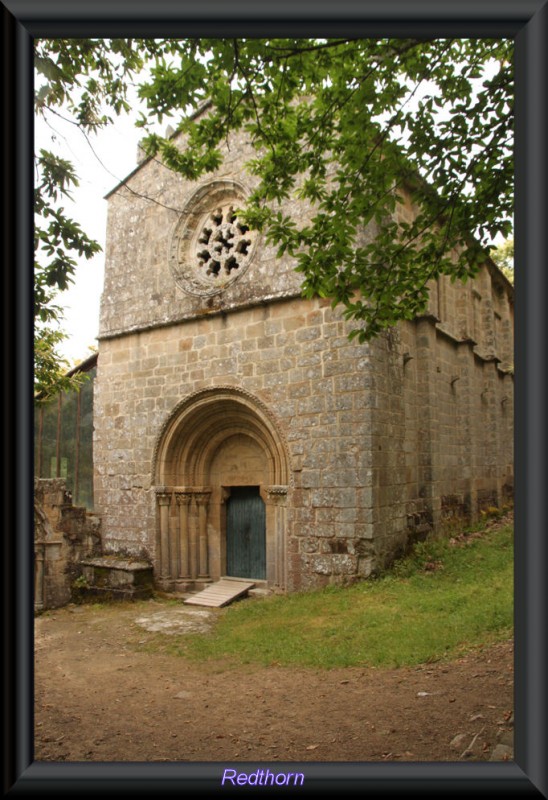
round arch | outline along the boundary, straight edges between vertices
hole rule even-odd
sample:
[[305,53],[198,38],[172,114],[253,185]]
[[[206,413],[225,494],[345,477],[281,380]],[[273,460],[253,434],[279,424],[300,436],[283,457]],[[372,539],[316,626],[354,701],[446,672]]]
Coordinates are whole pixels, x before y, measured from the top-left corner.
[[170,415],[159,436],[155,452],[153,480],[158,508],[156,575],[164,589],[198,588],[201,583],[227,575],[227,522],[226,505],[235,487],[245,487],[256,492],[265,506],[264,559],[266,564],[264,578],[267,583],[283,587],[285,583],[286,523],[285,504],[290,477],[290,466],[287,447],[274,416],[262,401],[235,387],[217,387],[196,392],[181,402]]

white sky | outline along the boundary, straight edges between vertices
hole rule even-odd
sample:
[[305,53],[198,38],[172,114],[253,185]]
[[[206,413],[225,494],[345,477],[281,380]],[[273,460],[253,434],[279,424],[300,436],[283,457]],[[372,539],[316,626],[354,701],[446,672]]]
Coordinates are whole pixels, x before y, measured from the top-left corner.
[[114,124],[90,138],[93,151],[81,131],[74,125],[49,114],[46,122],[41,116],[36,119],[35,134],[36,148],[50,149],[73,163],[81,185],[72,191],[73,204],[64,199],[62,204],[66,212],[76,220],[87,234],[101,244],[103,251],[90,260],[79,259],[74,283],[68,291],[58,293],[55,303],[64,309],[64,320],[61,327],[70,337],[57,349],[72,365],[90,356],[90,346],[97,346],[96,336],[98,332],[100,296],[103,288],[107,201],[102,198],[136,166],[137,145],[144,132],[136,127],[127,114],[117,118]]

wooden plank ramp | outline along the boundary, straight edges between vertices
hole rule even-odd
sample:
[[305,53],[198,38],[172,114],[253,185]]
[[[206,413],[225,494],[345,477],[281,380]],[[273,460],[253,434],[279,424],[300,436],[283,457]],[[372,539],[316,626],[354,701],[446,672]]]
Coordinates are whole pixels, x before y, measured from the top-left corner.
[[221,607],[226,605],[245,594],[255,586],[254,582],[232,579],[221,579],[218,582],[211,584],[201,591],[183,601],[188,604],[212,607]]

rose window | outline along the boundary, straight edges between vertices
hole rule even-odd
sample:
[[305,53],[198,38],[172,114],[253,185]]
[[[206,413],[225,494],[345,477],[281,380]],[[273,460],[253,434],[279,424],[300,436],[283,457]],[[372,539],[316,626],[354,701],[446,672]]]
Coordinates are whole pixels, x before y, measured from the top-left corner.
[[232,205],[216,209],[204,225],[198,238],[198,245],[197,258],[199,267],[204,270],[206,275],[214,278],[223,275],[230,275],[233,270],[238,270],[247,258],[252,242],[248,227],[238,219]]
[[240,277],[247,269],[256,245],[256,234],[237,216],[237,209],[245,205],[246,194],[236,182],[226,180],[214,182],[201,187],[191,198],[177,223],[172,237],[170,259],[172,272],[179,287],[188,293],[201,296],[215,294],[223,290]]

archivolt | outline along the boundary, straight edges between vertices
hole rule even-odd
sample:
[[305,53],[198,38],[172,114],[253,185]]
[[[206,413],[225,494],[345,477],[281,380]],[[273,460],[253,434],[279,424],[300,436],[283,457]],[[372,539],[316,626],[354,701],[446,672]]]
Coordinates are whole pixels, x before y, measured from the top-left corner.
[[231,436],[242,434],[254,440],[264,451],[268,466],[270,483],[274,485],[286,485],[290,483],[290,472],[287,448],[274,417],[264,404],[250,394],[234,387],[218,387],[200,391],[183,400],[170,416],[159,437],[155,452],[153,481],[157,485],[171,486],[176,485],[200,486],[208,483],[209,469],[211,462],[222,443]]

